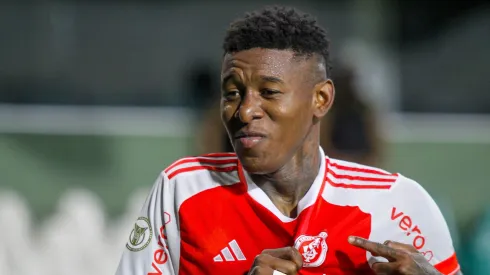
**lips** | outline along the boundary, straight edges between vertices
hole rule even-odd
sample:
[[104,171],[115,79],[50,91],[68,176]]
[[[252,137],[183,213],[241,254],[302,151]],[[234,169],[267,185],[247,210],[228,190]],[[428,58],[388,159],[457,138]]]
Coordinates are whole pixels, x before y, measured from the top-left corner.
[[240,145],[244,148],[250,149],[258,144],[266,138],[266,136],[264,133],[257,131],[240,131],[235,134],[234,138],[238,141]]
[[235,139],[257,137],[261,137],[263,138],[267,136],[263,133],[258,131],[238,131],[235,135],[234,137]]

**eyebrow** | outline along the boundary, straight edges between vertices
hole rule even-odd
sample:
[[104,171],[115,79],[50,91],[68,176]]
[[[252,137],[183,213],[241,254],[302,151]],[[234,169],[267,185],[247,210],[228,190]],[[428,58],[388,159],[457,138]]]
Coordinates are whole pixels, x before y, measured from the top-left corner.
[[[271,76],[259,75],[260,79],[265,82],[270,82],[280,84],[285,84],[285,82],[281,79],[277,77]],[[225,76],[222,81],[222,88],[223,90],[225,86],[230,80],[234,80],[236,76],[236,75],[232,73]]]
[[231,74],[227,74],[222,80],[221,87],[223,91],[226,85],[229,81],[234,79],[236,76],[235,74],[229,73]]
[[265,76],[261,75],[260,77],[263,81],[267,82],[271,82],[279,84],[284,84],[284,81],[282,79],[272,76]]
[[234,74],[228,74],[222,79],[222,83],[226,83],[227,82],[231,79],[234,78]]

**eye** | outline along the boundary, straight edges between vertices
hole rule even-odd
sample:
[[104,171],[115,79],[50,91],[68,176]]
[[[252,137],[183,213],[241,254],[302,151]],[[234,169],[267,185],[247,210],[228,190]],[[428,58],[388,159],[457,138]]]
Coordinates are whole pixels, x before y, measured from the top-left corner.
[[231,101],[237,99],[239,96],[240,98],[240,92],[237,90],[231,90],[229,91],[225,91],[223,94],[224,99],[228,101]]
[[267,97],[274,97],[272,96],[282,93],[276,90],[268,89],[262,89],[261,92],[262,96]]

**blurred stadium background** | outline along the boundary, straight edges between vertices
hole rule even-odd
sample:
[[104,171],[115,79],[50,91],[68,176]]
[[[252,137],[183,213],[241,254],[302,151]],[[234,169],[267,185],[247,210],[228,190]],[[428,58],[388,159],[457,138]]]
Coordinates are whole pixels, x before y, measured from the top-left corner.
[[[221,40],[230,21],[244,12],[273,2],[263,1],[126,1],[3,1],[0,5],[0,268],[0,274],[114,274],[130,229],[148,191],[159,172],[178,157],[196,154],[203,109],[217,96],[221,53]],[[490,5],[488,1],[404,1],[376,0],[314,1],[280,1],[313,13],[331,33],[333,57],[354,67],[358,76],[356,84],[363,91],[362,97],[375,107],[385,141],[383,168],[401,173],[417,180],[430,192],[440,205],[448,221],[465,274],[490,274],[490,185],[488,173],[490,162],[490,85],[488,65],[490,61]]]

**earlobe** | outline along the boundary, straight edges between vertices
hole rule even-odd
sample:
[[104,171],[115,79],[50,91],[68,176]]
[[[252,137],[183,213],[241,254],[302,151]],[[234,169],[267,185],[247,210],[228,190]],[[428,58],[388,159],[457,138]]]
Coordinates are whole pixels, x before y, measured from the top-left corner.
[[314,102],[315,106],[315,115],[319,118],[324,117],[331,107],[333,103],[335,94],[335,89],[332,81],[329,79],[317,84],[315,87],[315,98]]

